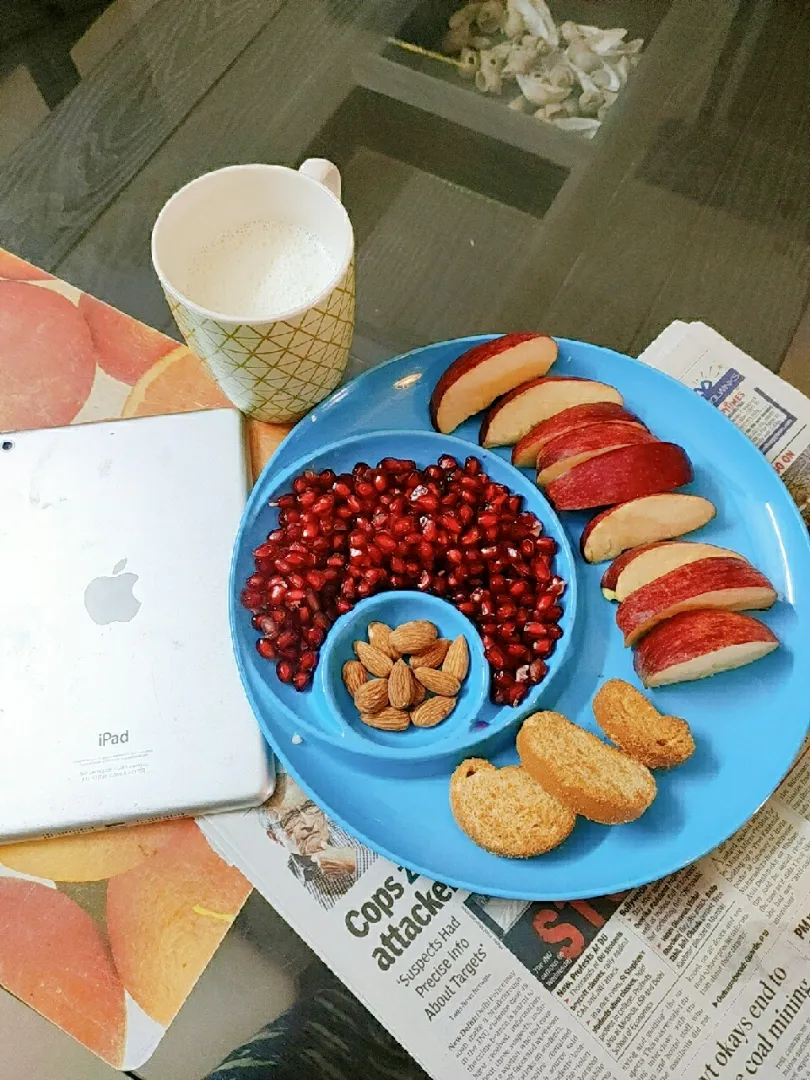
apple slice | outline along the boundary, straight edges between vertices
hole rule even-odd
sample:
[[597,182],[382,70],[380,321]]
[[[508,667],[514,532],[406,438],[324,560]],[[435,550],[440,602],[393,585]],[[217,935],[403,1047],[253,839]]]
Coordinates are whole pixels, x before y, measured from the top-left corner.
[[545,492],[554,507],[559,510],[579,510],[611,505],[653,494],[669,491],[690,482],[693,476],[690,462],[684,450],[676,444],[656,441],[614,449],[573,467],[546,487]]
[[637,557],[629,559],[617,578],[615,588],[616,599],[621,602],[638,589],[677,568],[703,559],[722,558],[738,559],[744,561],[744,557],[729,549],[705,543],[692,541],[671,541],[650,546],[645,550],[637,553]]
[[533,378],[545,375],[557,356],[557,342],[549,336],[536,333],[517,333],[506,335],[474,346],[453,361],[438,380],[430,399],[430,417],[435,430],[448,434],[466,419],[492,404],[495,399]]
[[536,467],[539,449],[551,440],[592,423],[604,421],[619,421],[635,423],[643,427],[642,422],[629,410],[613,401],[607,402],[600,401],[571,406],[536,424],[530,430],[513,448],[511,459],[513,464],[520,467]]
[[625,646],[632,645],[658,623],[682,611],[704,608],[721,608],[727,610],[764,609],[771,607],[777,598],[776,592],[767,578],[743,559],[737,556],[731,558],[708,558],[684,565],[667,573],[635,591],[617,608],[616,622],[623,634]]
[[[591,519],[583,531],[580,543],[581,551],[587,562],[596,563],[618,556],[627,548],[643,548],[654,542],[677,537],[701,527],[715,516],[715,506],[708,500],[699,496],[669,492],[635,499],[610,507]],[[604,573],[601,584],[603,589],[614,589],[618,574],[624,566],[617,561]]]
[[768,654],[778,647],[779,641],[768,627],[751,616],[724,610],[701,609],[681,613],[659,624],[641,642],[635,652],[634,667],[644,686],[650,688],[699,679],[748,664]]
[[659,440],[640,424],[625,422],[596,423],[574,429],[543,445],[538,453],[536,483],[542,487],[562,475],[575,465],[590,458],[622,446]]
[[622,406],[624,400],[618,390],[604,383],[571,376],[550,376],[546,378],[535,378],[509,392],[489,410],[482,424],[478,441],[485,447],[514,445],[538,423],[569,407],[587,402],[612,402]]

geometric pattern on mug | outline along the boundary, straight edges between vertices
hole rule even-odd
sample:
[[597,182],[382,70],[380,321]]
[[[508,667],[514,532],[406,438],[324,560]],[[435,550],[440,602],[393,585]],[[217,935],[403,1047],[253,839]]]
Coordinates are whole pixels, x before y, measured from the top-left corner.
[[321,305],[312,307],[293,319],[276,321],[263,333],[253,326],[243,323],[229,330],[215,320],[200,316],[167,294],[170,309],[188,345],[203,360],[220,386],[237,407],[259,419],[280,422],[297,420],[336,388],[345,370],[354,327],[355,283],[353,259],[345,276]]

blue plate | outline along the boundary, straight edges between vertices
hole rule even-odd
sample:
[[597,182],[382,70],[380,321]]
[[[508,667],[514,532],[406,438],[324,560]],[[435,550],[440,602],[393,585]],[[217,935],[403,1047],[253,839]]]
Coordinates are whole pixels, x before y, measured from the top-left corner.
[[[319,458],[325,444],[370,432],[430,431],[427,402],[438,377],[453,359],[490,335],[443,342],[395,358],[341,388],[302,421],[279,448],[254,488],[236,543],[231,586],[231,622],[237,661],[258,722],[288,770],[334,819],[376,851],[431,877],[476,892],[520,899],[563,899],[612,893],[660,878],[699,858],[741,827],[779,784],[803,742],[810,720],[810,545],[806,529],[787,490],[759,451],[719,412],[683,385],[635,360],[592,345],[562,339],[553,373],[601,379],[619,388],[627,404],[660,438],[682,444],[693,462],[695,479],[686,490],[709,497],[719,510],[715,520],[691,537],[739,551],[772,580],[780,598],[771,611],[756,613],[778,636],[783,646],[756,664],[701,681],[663,688],[650,695],[662,712],[684,716],[692,727],[698,750],[684,766],[657,774],[659,794],[649,811],[634,823],[606,828],[580,819],[570,838],[554,852],[530,860],[506,860],[481,851],[458,830],[448,807],[448,781],[451,767],[467,753],[420,755],[410,762],[340,750],[323,733],[303,731],[306,714],[294,700],[283,708],[266,691],[276,679],[272,667],[255,664],[254,633],[238,598],[257,536],[272,527],[267,500],[285,474]],[[564,660],[541,695],[541,708],[555,708],[589,730],[596,730],[589,702],[604,679],[617,676],[636,683],[631,655],[615,625],[615,607],[602,598],[599,582],[604,566],[589,566],[577,557],[573,574],[562,575],[579,586],[575,620]],[[487,732],[474,751],[500,765],[515,762],[513,724]],[[590,513],[563,514],[563,525],[574,547]],[[476,445],[479,416],[463,424],[453,435]],[[530,481],[529,470],[514,470],[509,485],[518,490],[520,473]],[[553,532],[554,517],[545,509],[538,514]],[[489,451],[508,460],[508,450]]]
[[[236,613],[233,626],[242,675],[257,715],[285,715],[302,735],[326,741],[339,751],[374,757],[383,771],[397,765],[444,757],[445,769],[475,752],[482,740],[511,727],[514,732],[520,717],[552,700],[553,685],[572,641],[577,594],[575,559],[561,521],[537,487],[495,453],[479,447],[476,454],[490,478],[509,487],[524,498],[524,509],[535,514],[544,524],[544,531],[558,542],[553,570],[570,584],[562,600],[563,615],[559,622],[564,635],[553,655],[547,660],[548,676],[528,693],[520,709],[495,706],[485,694],[478,703],[477,718],[485,727],[460,729],[461,712],[448,723],[428,731],[374,738],[362,723],[347,724],[338,712],[346,690],[340,684],[340,667],[330,663],[333,637],[342,640],[356,613],[366,610],[365,602],[339,620],[329,634],[312,689],[302,694],[275,678],[274,669],[254,651],[258,636],[246,612]],[[337,473],[349,472],[359,460],[374,464],[387,456],[413,459],[421,468],[435,463],[444,452],[463,461],[472,449],[467,442],[431,431],[414,430],[353,436],[303,456],[277,476],[263,475],[258,481],[242,523],[234,571],[233,597],[238,597],[241,585],[254,570],[253,552],[277,526],[278,511],[267,503],[290,490],[293,479],[309,467],[317,472],[331,467]],[[465,633],[481,643],[471,623],[442,600],[410,593],[410,601],[397,600],[398,611],[376,616],[391,625],[413,618],[432,618],[427,610],[420,616],[412,611],[414,603],[425,598],[429,607],[443,613],[443,635]],[[364,635],[367,618],[348,643]],[[388,594],[390,607],[402,594]],[[352,657],[345,649],[340,663]],[[455,753],[457,762],[448,760]]]

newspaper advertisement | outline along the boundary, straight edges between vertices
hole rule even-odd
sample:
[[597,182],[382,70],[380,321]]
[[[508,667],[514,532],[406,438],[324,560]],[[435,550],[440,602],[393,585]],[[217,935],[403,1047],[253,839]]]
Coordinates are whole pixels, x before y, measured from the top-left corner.
[[670,325],[641,355],[640,359],[676,378],[697,392],[731,419],[767,457],[787,486],[806,522],[810,525],[810,403],[806,397],[705,324],[677,322]]
[[[744,828],[710,854],[674,875],[628,893],[564,902],[523,902],[472,894],[426,879],[371,852],[333,822],[283,772],[269,801],[256,811],[213,816],[200,822],[212,845],[253,884],[435,1080],[806,1080],[810,1075],[810,743],[777,791]],[[810,402],[702,324],[674,324],[642,356],[705,395],[758,443],[798,497]]]

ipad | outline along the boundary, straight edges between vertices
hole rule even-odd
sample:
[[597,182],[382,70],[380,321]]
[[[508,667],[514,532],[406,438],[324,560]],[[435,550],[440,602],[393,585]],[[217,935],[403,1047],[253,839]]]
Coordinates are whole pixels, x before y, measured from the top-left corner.
[[0,842],[259,804],[272,790],[273,764],[241,686],[231,646],[228,616],[228,579],[232,545],[250,484],[242,414],[228,409],[0,434]]

